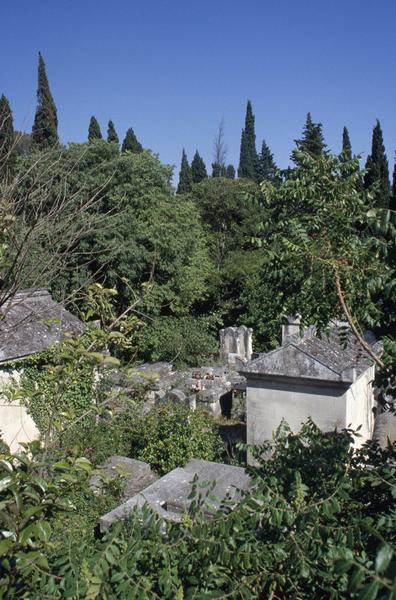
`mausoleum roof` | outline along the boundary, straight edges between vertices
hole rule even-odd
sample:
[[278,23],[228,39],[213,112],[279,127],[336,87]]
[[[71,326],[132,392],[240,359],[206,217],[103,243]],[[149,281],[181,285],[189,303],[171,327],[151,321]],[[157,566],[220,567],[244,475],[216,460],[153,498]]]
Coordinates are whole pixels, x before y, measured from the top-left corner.
[[84,330],[84,324],[61,304],[54,301],[48,291],[44,289],[29,289],[17,293],[0,308],[0,362],[12,360],[24,357],[51,347],[70,334],[81,334]]
[[[274,376],[347,383],[352,383],[373,364],[368,354],[364,351],[350,330],[346,328],[345,324],[333,323],[327,332],[319,335],[314,327],[310,327],[303,337],[297,336],[290,336],[284,345],[268,353],[262,354],[247,364],[240,372],[247,377],[254,375],[263,376]],[[373,335],[368,331],[367,340],[373,348],[373,352],[379,352],[380,348]]]

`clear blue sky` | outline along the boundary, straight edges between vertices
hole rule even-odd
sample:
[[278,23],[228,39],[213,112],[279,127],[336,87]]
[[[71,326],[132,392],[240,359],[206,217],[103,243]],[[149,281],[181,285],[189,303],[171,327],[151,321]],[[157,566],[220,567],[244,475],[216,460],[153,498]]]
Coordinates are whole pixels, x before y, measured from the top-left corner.
[[16,128],[30,131],[35,111],[37,79],[37,54],[40,49],[45,59],[51,89],[58,109],[60,135],[63,142],[86,140],[90,115],[95,114],[105,132],[109,118],[113,119],[121,140],[128,126],[132,126],[143,145],[158,153],[163,162],[176,164],[178,172],[182,147],[186,148],[190,160],[197,147],[207,163],[211,163],[213,138],[220,120],[224,116],[229,161],[237,165],[247,97],[253,101],[258,145],[265,137],[280,167],[287,167],[294,139],[300,136],[307,112],[311,112],[314,120],[322,122],[327,143],[333,151],[339,152],[343,125],[349,128],[353,150],[366,156],[370,149],[372,129],[376,118],[380,118],[391,169],[396,145],[396,0],[203,0],[196,2],[187,0],[1,0],[1,91],[10,99]]

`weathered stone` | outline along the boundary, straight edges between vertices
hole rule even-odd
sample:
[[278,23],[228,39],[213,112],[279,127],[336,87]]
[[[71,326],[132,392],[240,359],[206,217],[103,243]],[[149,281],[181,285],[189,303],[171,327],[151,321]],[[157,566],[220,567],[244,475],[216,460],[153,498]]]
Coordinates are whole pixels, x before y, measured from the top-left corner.
[[228,327],[220,331],[220,357],[229,363],[230,355],[236,355],[243,361],[248,361],[251,359],[252,351],[252,338],[253,330],[243,325],[239,327]]
[[104,464],[97,469],[101,472],[92,476],[89,483],[90,487],[94,493],[100,493],[104,479],[112,479],[118,476],[124,477],[125,481],[124,497],[129,497],[147,486],[153,479],[153,475],[149,464],[145,462],[133,459],[127,457],[114,455],[108,458]]
[[177,402],[182,402],[182,403],[186,402],[187,398],[186,394],[180,389],[175,388],[175,389],[170,390],[166,395],[166,400],[172,402],[179,403]]
[[142,506],[146,503],[164,519],[180,522],[183,514],[188,508],[191,502],[192,481],[196,475],[198,483],[209,482],[215,482],[214,486],[210,493],[217,500],[211,500],[204,509],[204,514],[210,517],[214,510],[219,510],[226,502],[228,507],[235,506],[241,498],[241,494],[250,487],[250,477],[243,468],[197,459],[193,459],[183,468],[175,469],[112,511],[100,518],[100,527],[103,532],[115,521],[126,518],[137,507]]
[[[345,330],[345,324],[331,323],[327,335],[318,336],[314,327],[308,328],[303,337],[295,335],[297,324],[292,322],[292,330],[285,333],[284,338],[285,344],[269,353],[260,355],[240,371],[247,379],[246,403],[247,407],[247,440],[250,445],[262,444],[265,440],[270,440],[282,419],[286,420],[293,432],[299,431],[302,423],[311,418],[322,431],[340,430],[349,427],[356,429],[360,426],[360,437],[355,439],[355,446],[359,446],[372,437],[374,424],[373,411],[375,404],[372,385],[375,374],[375,369],[369,356],[363,351],[350,330]],[[372,338],[373,352],[377,352],[375,340]]]

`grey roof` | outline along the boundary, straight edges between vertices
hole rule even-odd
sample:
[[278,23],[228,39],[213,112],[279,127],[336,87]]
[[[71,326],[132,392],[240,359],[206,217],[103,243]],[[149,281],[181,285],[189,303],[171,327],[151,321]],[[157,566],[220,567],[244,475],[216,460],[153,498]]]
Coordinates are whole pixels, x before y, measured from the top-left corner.
[[217,510],[227,497],[232,503],[237,502],[241,494],[241,490],[246,490],[250,485],[250,477],[243,468],[199,459],[193,459],[183,468],[176,468],[117,508],[101,517],[100,522],[100,527],[102,531],[108,528],[114,521],[127,518],[134,509],[147,503],[163,518],[174,521],[180,521],[183,513],[189,507],[191,500],[192,481],[196,475],[199,482],[216,482],[211,494],[216,497],[218,501],[211,501],[211,506]]
[[[274,376],[327,381],[346,383],[351,383],[372,365],[372,361],[368,355],[362,348],[350,330],[345,330],[345,323],[340,330],[340,324],[334,323],[326,334],[317,335],[315,328],[311,327],[302,338],[292,335],[284,345],[249,362],[241,371],[247,377],[254,375],[261,376]],[[371,333],[367,336],[374,352],[379,352],[380,347]]]
[[21,358],[46,349],[54,345],[69,334],[77,335],[84,331],[84,324],[61,305],[53,300],[48,291],[44,289],[32,289],[18,292],[0,308],[0,362]]

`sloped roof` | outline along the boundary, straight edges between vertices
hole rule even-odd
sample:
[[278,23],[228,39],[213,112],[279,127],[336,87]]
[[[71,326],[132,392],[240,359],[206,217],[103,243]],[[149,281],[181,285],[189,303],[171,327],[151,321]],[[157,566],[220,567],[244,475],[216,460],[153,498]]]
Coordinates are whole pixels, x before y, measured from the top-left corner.
[[[361,347],[350,331],[345,331],[345,325],[342,329],[343,335],[337,324],[333,324],[326,334],[317,335],[315,328],[309,328],[304,337],[292,336],[286,344],[249,362],[241,372],[246,376],[253,375],[265,376],[267,375],[315,380],[351,383],[357,379],[373,362]],[[369,339],[374,351],[379,351],[378,345],[371,335]]]
[[57,343],[68,334],[81,334],[84,330],[84,324],[61,305],[54,301],[48,291],[44,289],[32,289],[19,292],[0,308],[0,362],[21,358],[49,348]]

